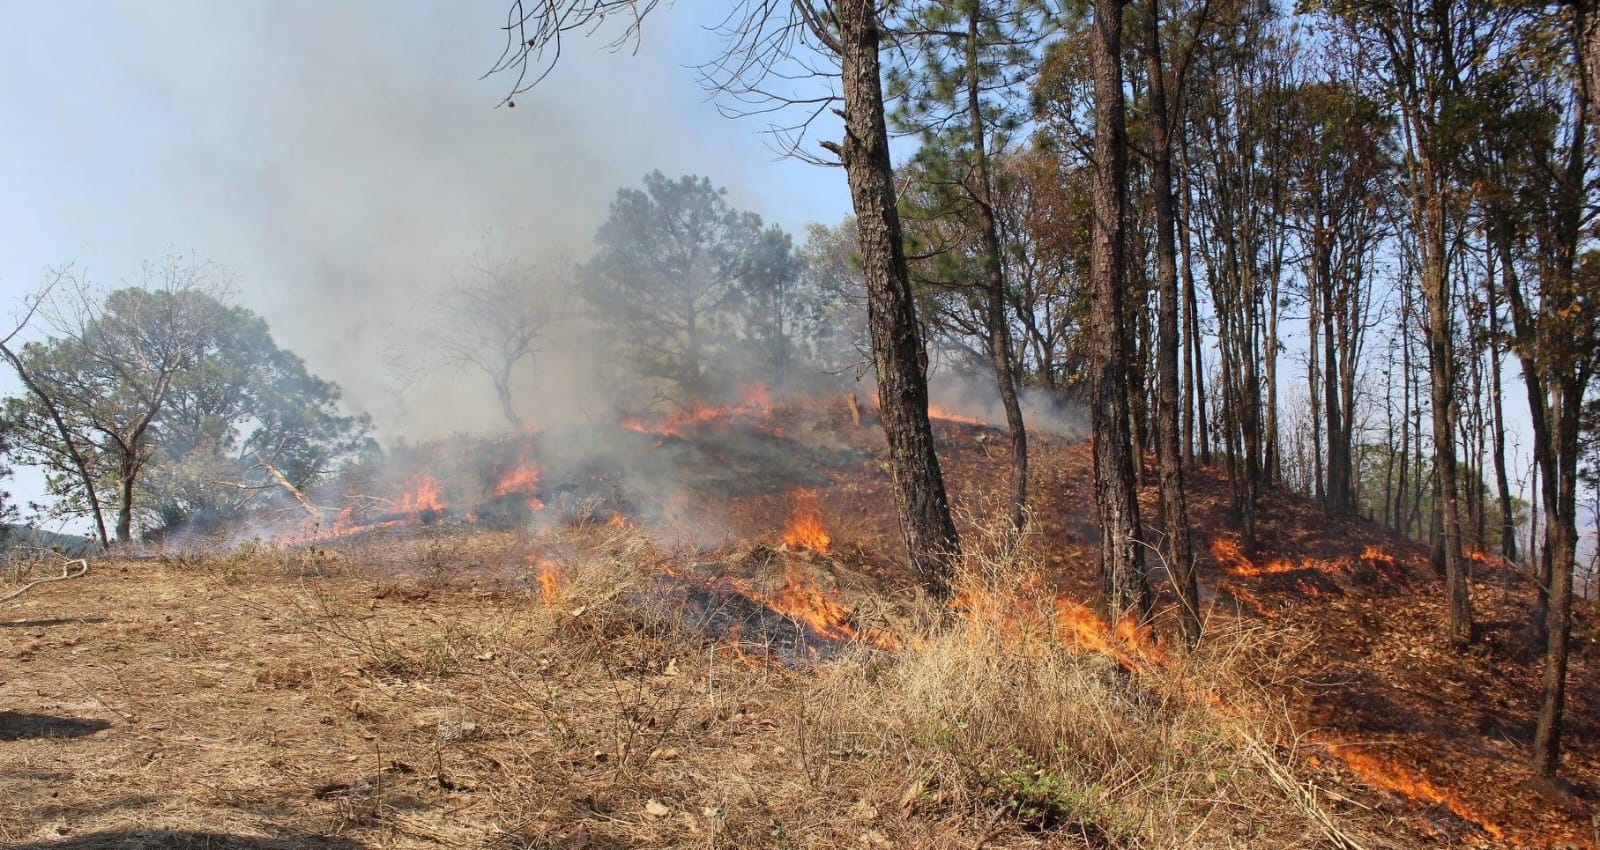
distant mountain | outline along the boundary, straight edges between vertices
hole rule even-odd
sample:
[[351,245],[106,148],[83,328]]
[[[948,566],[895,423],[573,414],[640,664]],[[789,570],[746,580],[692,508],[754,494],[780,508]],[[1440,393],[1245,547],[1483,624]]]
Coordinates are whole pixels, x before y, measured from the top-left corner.
[[89,538],[78,535],[64,534],[53,532],[24,525],[6,524],[4,535],[0,535],[0,554],[17,546],[35,546],[59,550],[67,554],[76,555],[83,554],[91,549],[93,541]]

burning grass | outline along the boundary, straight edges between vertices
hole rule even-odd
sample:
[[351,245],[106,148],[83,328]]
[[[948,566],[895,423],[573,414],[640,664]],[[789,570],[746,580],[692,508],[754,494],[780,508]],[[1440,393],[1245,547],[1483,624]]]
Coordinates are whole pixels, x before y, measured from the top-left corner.
[[[1288,847],[1324,845],[1329,831],[1313,795],[1272,778],[1294,754],[1274,747],[1273,705],[1253,683],[1272,674],[1248,635],[1217,634],[1204,654],[1157,658],[1146,636],[1105,631],[1041,593],[1031,564],[990,559],[963,578],[969,602],[956,617],[904,605],[913,616],[865,624],[859,599],[817,577],[828,566],[814,553],[759,550],[767,580],[746,579],[745,593],[787,618],[825,617],[810,628],[845,647],[824,662],[790,667],[753,660],[756,634],[713,635],[663,587],[662,564],[688,555],[663,551],[633,530],[598,523],[537,536],[509,532],[426,536],[318,550],[265,551],[105,566],[80,584],[39,593],[6,615],[56,625],[25,628],[0,693],[9,708],[105,720],[110,728],[83,737],[12,742],[1,756],[0,840],[16,843],[76,835],[86,848],[136,829],[268,837],[334,836],[358,846],[674,847]],[[906,648],[887,653],[862,635],[894,631]],[[905,625],[917,619],[946,625],[929,633]]]

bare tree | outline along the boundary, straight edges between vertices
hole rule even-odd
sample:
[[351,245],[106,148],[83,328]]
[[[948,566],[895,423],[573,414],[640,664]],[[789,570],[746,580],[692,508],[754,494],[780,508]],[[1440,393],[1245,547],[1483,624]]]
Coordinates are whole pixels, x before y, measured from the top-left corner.
[[466,274],[435,294],[430,315],[432,320],[424,336],[427,353],[453,369],[480,372],[490,379],[503,415],[512,429],[520,430],[525,424],[513,405],[512,383],[519,366],[532,361],[551,322],[556,318],[552,295],[570,288],[573,275],[569,264],[557,261],[539,265],[514,265],[484,258],[474,262]]

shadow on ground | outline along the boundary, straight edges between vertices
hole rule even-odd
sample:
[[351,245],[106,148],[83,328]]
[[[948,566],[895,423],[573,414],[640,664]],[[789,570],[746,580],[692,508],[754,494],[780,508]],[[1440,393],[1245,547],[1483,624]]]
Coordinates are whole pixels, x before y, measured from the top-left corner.
[[47,715],[0,711],[0,741],[14,741],[43,738],[72,738],[83,737],[107,729],[111,725],[107,720],[85,719]]
[[82,618],[72,617],[0,622],[0,628],[41,628],[73,624],[94,624],[107,622],[107,618],[102,616]]
[[244,836],[182,830],[113,830],[57,839],[10,845],[11,850],[119,850],[301,850],[363,850],[363,845],[345,839],[310,836],[268,837]]

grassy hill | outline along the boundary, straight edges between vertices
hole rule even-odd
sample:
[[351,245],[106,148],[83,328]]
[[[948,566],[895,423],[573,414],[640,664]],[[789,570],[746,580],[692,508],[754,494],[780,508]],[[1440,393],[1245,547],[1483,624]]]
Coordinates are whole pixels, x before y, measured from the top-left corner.
[[1540,670],[1520,625],[1532,595],[1524,579],[1486,562],[1473,584],[1487,639],[1468,655],[1453,654],[1439,637],[1443,611],[1424,553],[1361,521],[1330,521],[1293,496],[1271,494],[1254,541],[1241,539],[1216,474],[1196,479],[1195,533],[1207,603],[1207,641],[1194,653],[1173,644],[1169,592],[1154,631],[1108,628],[1092,616],[1095,547],[1087,447],[1059,437],[1037,440],[1032,529],[1016,550],[989,533],[1004,495],[1004,441],[988,426],[944,419],[936,427],[968,554],[954,610],[937,610],[918,594],[902,563],[877,428],[825,402],[617,428],[629,443],[625,463],[573,462],[571,444],[546,434],[499,453],[538,469],[510,512],[505,469],[483,470],[479,504],[461,468],[441,465],[430,501],[397,494],[386,512],[291,543],[96,563],[89,577],[41,586],[0,609],[0,840],[14,847],[1129,847],[1329,847],[1586,846],[1600,773],[1594,609],[1579,609],[1565,786],[1536,787],[1524,765]]

